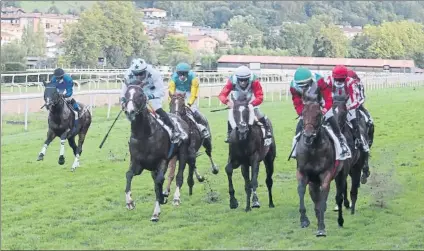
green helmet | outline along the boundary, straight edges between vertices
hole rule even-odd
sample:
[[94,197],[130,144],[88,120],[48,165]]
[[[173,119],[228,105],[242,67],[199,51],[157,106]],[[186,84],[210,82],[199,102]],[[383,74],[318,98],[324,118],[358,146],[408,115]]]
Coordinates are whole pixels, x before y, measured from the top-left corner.
[[192,69],[189,68],[191,68],[189,64],[185,63],[179,63],[176,67],[176,71],[179,72],[188,72]]
[[298,86],[302,87],[310,83],[311,80],[313,80],[313,76],[311,71],[307,68],[303,67],[298,67],[294,75],[294,81]]

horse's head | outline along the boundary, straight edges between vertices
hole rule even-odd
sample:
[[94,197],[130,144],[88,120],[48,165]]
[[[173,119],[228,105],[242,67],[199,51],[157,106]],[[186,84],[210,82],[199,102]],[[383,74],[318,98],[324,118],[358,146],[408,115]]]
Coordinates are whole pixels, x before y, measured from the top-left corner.
[[126,101],[125,108],[125,113],[127,117],[130,121],[134,121],[136,115],[143,111],[143,110],[147,109],[147,98],[143,91],[139,81],[135,81],[134,83],[128,85],[127,92],[126,90],[125,97]]
[[304,106],[302,113],[303,119],[303,130],[302,135],[303,133],[304,143],[307,145],[311,145],[316,137],[318,132],[321,125],[321,119],[322,115],[320,105],[318,98],[318,94],[314,92],[305,92],[303,96],[303,100]]
[[334,101],[333,104],[333,108],[335,112],[335,114],[337,118],[339,126],[343,125],[345,123],[347,115],[348,110],[347,112],[346,102],[338,101]]
[[186,93],[178,93],[170,94],[169,92],[170,100],[170,112],[175,114],[184,115],[186,114],[185,103],[185,101]]
[[49,110],[54,106],[60,101],[60,96],[55,85],[54,84],[50,82],[50,83],[43,82],[43,84],[45,88],[44,93],[44,97],[45,107]]
[[249,125],[253,124],[254,115],[250,116],[252,111],[253,114],[253,107],[249,105],[249,100],[245,99],[241,100],[237,100],[233,99],[234,107],[233,105],[232,113],[233,121],[235,124],[236,130],[236,134],[239,140],[246,140],[249,130]]

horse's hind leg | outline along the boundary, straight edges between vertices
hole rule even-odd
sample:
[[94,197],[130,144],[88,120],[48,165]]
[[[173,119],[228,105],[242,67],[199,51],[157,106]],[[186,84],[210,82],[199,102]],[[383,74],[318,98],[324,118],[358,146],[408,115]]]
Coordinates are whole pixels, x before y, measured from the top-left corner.
[[306,190],[307,182],[307,181],[302,174],[298,171],[296,173],[298,183],[297,192],[298,190],[299,201],[299,205],[300,221],[301,227],[304,228],[308,227],[310,224],[310,222],[306,214],[306,210],[304,202],[304,198]]
[[188,154],[187,146],[181,146],[181,148],[179,150],[178,165],[179,163],[178,172],[176,178],[176,189],[174,193],[173,204],[175,206],[179,206],[181,202],[180,197],[180,191],[183,184],[183,178],[184,170],[186,165],[187,159],[187,152]]
[[47,135],[47,139],[45,141],[41,151],[38,156],[37,161],[39,161],[43,160],[44,156],[45,156],[48,145],[52,142],[56,135],[55,134],[51,129],[48,129]]
[[75,142],[75,136],[71,136],[73,137],[68,138],[68,142],[70,146],[73,150],[73,151],[75,158],[73,164],[71,168],[71,171],[74,171],[78,166],[79,168],[79,161],[78,148]]
[[322,189],[320,189],[320,185],[315,183],[311,183],[313,184],[309,184],[309,190],[312,201],[313,199],[315,212],[318,222],[318,229],[316,235],[318,237],[325,237],[326,235],[325,225],[324,220],[324,215],[327,207],[326,203],[329,191],[330,185],[326,187],[322,187]]
[[269,206],[270,208],[274,208],[274,205],[272,195],[272,191],[273,181],[272,177],[274,170],[274,156],[270,154],[269,152],[265,158],[264,162],[266,170],[266,183],[268,191],[269,199]]
[[351,181],[352,179],[351,186],[350,195],[352,204],[351,205],[351,214],[353,214],[355,213],[356,205],[358,194],[358,188],[360,187],[360,183],[361,169],[359,165],[361,163],[357,163],[352,168]]
[[362,171],[361,182],[362,184],[366,184],[367,183],[367,179],[370,175],[368,160],[369,160],[369,152],[362,152],[361,154],[363,155],[364,161]]
[[260,205],[259,200],[257,194],[258,181],[259,167],[260,163],[256,160],[252,162],[252,174],[251,185],[251,189],[253,194],[252,201],[252,208],[260,208]]
[[205,149],[205,151],[208,156],[211,163],[211,170],[213,174],[218,174],[219,170],[219,168],[214,162],[212,156],[212,140],[210,136],[209,138],[205,138],[203,142],[203,146]]
[[168,167],[170,168],[169,171],[168,178],[168,182],[166,190],[163,193],[164,196],[167,197],[169,196],[170,190],[171,185],[173,180],[174,180],[175,174],[176,164],[177,160],[177,156],[174,156],[169,162]]
[[190,153],[188,158],[189,172],[187,180],[187,183],[189,187],[189,195],[191,196],[193,192],[194,181],[193,177],[194,173],[194,171],[196,168],[196,153],[194,152],[192,153]]
[[335,198],[338,208],[338,225],[341,227],[343,227],[344,222],[343,215],[343,209],[342,205],[343,201],[343,197],[344,193],[347,188],[346,182],[346,178],[343,171],[342,171],[336,176],[335,180],[336,184],[336,194]]
[[61,141],[60,139],[60,151],[59,155],[60,154],[58,162],[59,165],[63,165],[65,163],[65,159],[64,155],[65,151],[65,146],[66,136],[67,132],[64,132],[60,137]]

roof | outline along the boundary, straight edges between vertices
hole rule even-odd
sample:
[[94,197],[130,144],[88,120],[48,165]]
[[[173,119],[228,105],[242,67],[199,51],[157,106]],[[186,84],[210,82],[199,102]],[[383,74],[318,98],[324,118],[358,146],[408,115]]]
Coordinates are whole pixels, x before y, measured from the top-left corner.
[[78,19],[78,17],[73,15],[63,14],[52,14],[34,13],[25,13],[21,14],[2,14],[1,18],[4,19],[11,19],[30,18],[44,18],[63,19]]
[[203,39],[208,38],[215,40],[217,40],[211,37],[212,36],[202,35],[192,35],[194,36],[190,36],[186,39],[189,41],[199,41]]
[[382,67],[385,65],[390,65],[390,67],[396,67],[400,68],[405,67],[415,67],[414,60],[397,60],[375,59],[366,59],[344,58],[335,58],[313,57],[301,57],[267,56],[260,56],[238,55],[223,55],[216,61],[219,63],[247,63],[254,62],[266,64],[276,64],[299,65],[319,65],[326,66],[343,65],[357,67],[363,66],[370,67]]
[[155,8],[145,8],[140,10],[143,12],[166,12],[166,11],[161,9]]

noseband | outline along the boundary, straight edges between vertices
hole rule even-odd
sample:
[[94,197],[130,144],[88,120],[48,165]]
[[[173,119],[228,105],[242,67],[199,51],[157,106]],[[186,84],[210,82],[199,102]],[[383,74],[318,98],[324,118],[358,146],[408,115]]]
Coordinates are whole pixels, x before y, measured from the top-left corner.
[[[147,103],[147,101],[139,108],[138,109],[135,105],[134,107],[135,107],[135,113],[133,114],[137,115],[143,111],[146,107]],[[145,95],[143,91],[142,87],[141,87],[137,85],[130,85],[128,88],[127,93],[130,87],[136,87],[140,89],[142,93],[142,95]],[[131,99],[126,100],[125,104],[125,108],[127,106],[128,102],[132,101],[135,104],[135,102],[133,98],[129,98]]]

